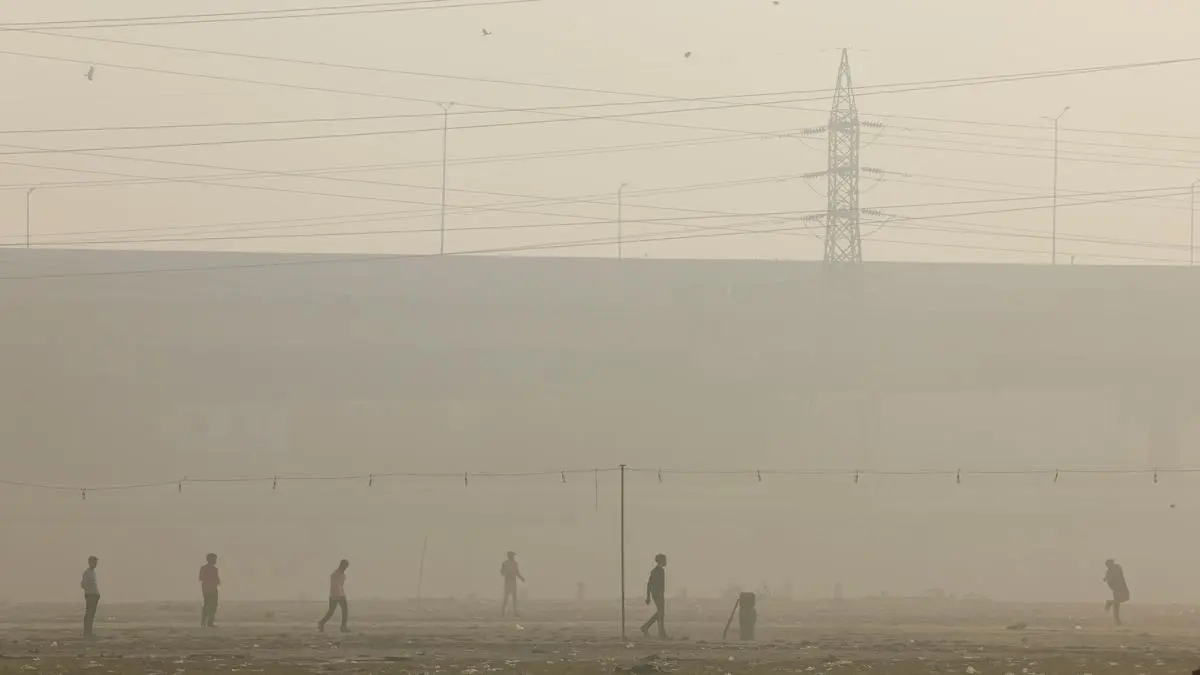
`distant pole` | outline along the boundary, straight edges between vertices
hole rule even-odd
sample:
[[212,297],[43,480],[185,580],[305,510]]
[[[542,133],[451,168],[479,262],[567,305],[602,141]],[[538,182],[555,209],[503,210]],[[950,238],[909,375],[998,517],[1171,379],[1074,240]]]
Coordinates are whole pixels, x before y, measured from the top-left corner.
[[443,111],[442,165],[440,229],[440,234],[439,255],[445,255],[446,221],[446,203],[448,143],[448,114],[454,103],[439,104]]
[[25,224],[25,248],[30,248],[31,242],[31,198],[33,194],[37,189],[35,186],[27,189],[26,193]]
[[626,624],[626,578],[625,555],[625,481],[626,465],[621,463],[620,469],[620,575],[621,589],[620,593],[621,605],[621,635],[623,641],[627,639]]
[[618,188],[617,197],[617,254],[618,260],[623,259],[623,191],[628,184],[623,182]]
[[1065,106],[1057,116],[1052,118],[1043,118],[1052,120],[1054,125],[1054,133],[1052,203],[1052,265],[1057,265],[1057,214],[1058,192],[1059,152],[1059,123],[1062,117],[1070,110],[1070,106]]
[[419,569],[417,595],[417,606],[420,610],[422,606],[423,588],[423,573],[426,555],[428,535],[425,533],[421,554]]
[[1190,214],[1189,237],[1189,266],[1194,265],[1195,251],[1195,231],[1196,191],[1197,183],[1200,183],[1200,179],[1197,179],[1192,182],[1190,192]]

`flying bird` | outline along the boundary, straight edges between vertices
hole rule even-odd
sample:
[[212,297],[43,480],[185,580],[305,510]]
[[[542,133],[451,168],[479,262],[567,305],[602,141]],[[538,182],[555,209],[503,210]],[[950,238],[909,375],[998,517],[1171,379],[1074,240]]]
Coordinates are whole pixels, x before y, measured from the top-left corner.
[[690,51],[684,53],[684,57],[686,58],[690,58],[692,54],[692,52]]
[[91,66],[87,72],[85,76],[89,81],[93,81],[95,73],[95,67]]
[[482,29],[481,33],[483,37],[491,36],[492,32],[489,30],[485,28],[486,29]]

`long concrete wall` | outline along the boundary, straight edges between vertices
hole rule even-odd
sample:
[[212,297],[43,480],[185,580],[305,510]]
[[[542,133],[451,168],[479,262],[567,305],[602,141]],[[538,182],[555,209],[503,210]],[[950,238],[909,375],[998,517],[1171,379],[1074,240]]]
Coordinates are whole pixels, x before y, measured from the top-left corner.
[[[349,425],[397,425],[429,446],[461,447],[477,434],[516,446],[532,461],[567,442],[583,458],[594,446],[747,445],[786,455],[799,445],[831,461],[884,446],[889,426],[965,425],[992,437],[1007,428],[1005,408],[1057,409],[1058,416],[1035,415],[1039,433],[1074,448],[1095,431],[1078,427],[1090,417],[1103,420],[1103,446],[1137,444],[1173,410],[1170,425],[1190,426],[1200,345],[1200,276],[1189,269],[879,265],[831,275],[817,263],[675,262],[468,258],[344,261],[255,255],[33,251],[7,253],[0,289],[6,428],[20,431],[30,443],[70,447],[106,424],[106,434],[138,448],[191,425],[251,424],[253,443],[296,445]],[[347,421],[317,423],[322,415]]]
[[[611,467],[620,461],[649,468],[1007,468],[1191,463],[1194,441],[1200,276],[1187,269],[868,265],[847,277],[804,263],[614,261],[476,258],[358,260],[280,256],[36,251],[0,254],[0,421],[4,477],[95,486],[188,476]],[[1023,482],[820,484],[656,481],[641,475],[634,483],[631,551],[666,549],[694,562],[678,569],[680,583],[705,593],[732,580],[794,582],[801,594],[819,593],[842,580],[850,592],[918,591],[935,585],[962,592],[1087,595],[1094,584],[1092,565],[1108,556],[1131,558],[1128,568],[1183,584],[1200,553],[1184,541],[1164,554],[1165,523],[1145,519],[1195,492],[1178,478],[1065,480],[1051,491],[1038,476]],[[49,564],[27,593],[50,596],[87,550],[125,557],[110,573],[128,575],[126,593],[170,596],[177,582],[137,561],[169,560],[189,569],[197,547],[257,561],[239,563],[264,595],[285,598],[326,565],[286,566],[311,549],[313,526],[382,584],[416,559],[400,542],[419,540],[431,512],[441,520],[437,589],[487,588],[495,571],[465,562],[511,546],[572,572],[557,581],[564,595],[581,579],[598,588],[611,588],[612,482],[605,474],[597,511],[591,483],[496,486],[385,486],[336,485],[314,493],[251,486],[90,497],[2,490],[0,500],[20,516],[7,535],[25,543],[0,556],[14,570]],[[707,549],[717,531],[765,554],[754,567]],[[1036,581],[1008,576],[1035,548],[1046,562]],[[645,523],[666,521],[681,526],[652,536]],[[762,535],[803,529],[801,540]],[[796,578],[795,554],[806,562]]]

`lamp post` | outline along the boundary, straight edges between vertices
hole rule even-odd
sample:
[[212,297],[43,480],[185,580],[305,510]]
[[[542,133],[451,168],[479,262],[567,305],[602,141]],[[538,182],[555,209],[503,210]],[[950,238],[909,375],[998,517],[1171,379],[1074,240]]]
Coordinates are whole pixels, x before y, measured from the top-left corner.
[[443,111],[442,163],[442,175],[441,190],[439,255],[445,255],[446,221],[447,154],[448,144],[448,114],[454,102],[439,104]]
[[617,192],[617,254],[618,260],[623,259],[623,190],[629,185],[626,183],[621,183]]
[[1056,117],[1043,117],[1052,121],[1054,126],[1053,174],[1052,197],[1052,231],[1051,235],[1052,265],[1057,265],[1057,217],[1058,183],[1059,143],[1059,123],[1061,119],[1072,107],[1066,105]]
[[1200,183],[1200,179],[1196,179],[1191,183],[1190,190],[1190,207],[1189,230],[1189,265],[1194,267],[1195,251],[1195,224],[1196,202],[1196,192],[1197,184]]
[[26,194],[25,215],[25,247],[26,249],[30,248],[31,242],[31,198],[33,194],[38,188],[36,187],[27,188]]

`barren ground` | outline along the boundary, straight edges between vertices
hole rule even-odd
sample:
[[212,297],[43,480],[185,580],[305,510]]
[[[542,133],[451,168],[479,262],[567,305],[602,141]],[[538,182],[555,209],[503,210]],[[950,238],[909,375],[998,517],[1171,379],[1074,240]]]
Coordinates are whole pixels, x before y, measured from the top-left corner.
[[419,612],[412,603],[352,600],[352,633],[316,632],[315,623],[325,606],[311,603],[224,603],[216,630],[199,629],[199,603],[102,604],[95,641],[80,639],[81,605],[11,605],[0,607],[0,675],[23,673],[134,673],[180,675],[187,673],[401,673],[407,675],[584,675],[619,672],[712,675],[773,675],[780,672],[843,675],[871,671],[890,674],[941,673],[964,675],[1161,675],[1189,673],[1199,665],[1200,619],[1194,608],[1181,606],[1127,607],[1125,629],[1114,628],[1101,605],[1004,604],[980,601],[856,600],[841,604],[760,599],[758,640],[750,644],[736,643],[736,619],[725,644],[720,637],[730,606],[718,601],[676,601],[668,606],[672,641],[644,640],[636,627],[649,613],[640,605],[629,606],[629,640],[620,640],[616,608],[597,603],[535,602],[525,608],[523,619],[500,619],[492,602],[431,601]]

